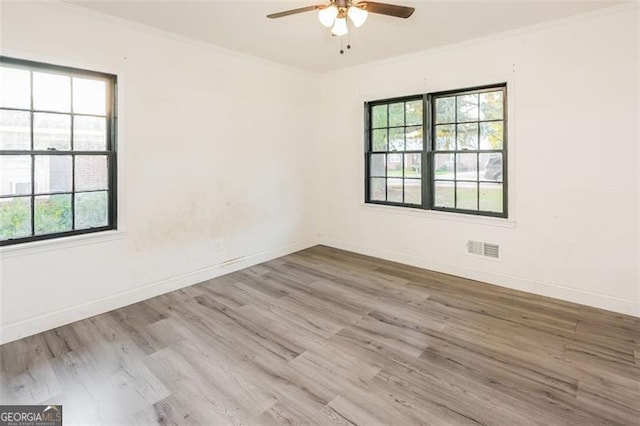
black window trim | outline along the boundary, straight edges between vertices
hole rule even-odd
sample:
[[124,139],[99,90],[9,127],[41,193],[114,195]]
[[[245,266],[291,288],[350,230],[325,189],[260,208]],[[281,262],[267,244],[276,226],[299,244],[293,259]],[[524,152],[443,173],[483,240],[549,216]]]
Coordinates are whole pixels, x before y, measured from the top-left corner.
[[[498,83],[448,90],[367,101],[364,104],[365,117],[364,158],[364,200],[365,204],[381,205],[442,212],[508,219],[508,195],[509,191],[508,182],[508,98],[507,82]],[[434,154],[433,143],[435,127],[432,106],[436,98],[454,95],[458,96],[471,93],[479,93],[495,91],[497,89],[503,90],[503,96],[503,147],[500,151],[503,155],[503,212],[494,212],[434,206]],[[376,200],[370,200],[370,154],[372,153],[371,136],[372,125],[371,120],[371,110],[374,106],[415,100],[423,98],[423,140],[421,176],[422,188],[422,199],[420,205]],[[471,149],[471,153],[481,151]],[[485,149],[481,152],[490,152]],[[386,153],[390,151],[380,151]]]
[[[118,180],[117,175],[117,137],[118,121],[117,106],[118,86],[117,75],[103,72],[5,56],[0,55],[0,65],[5,64],[9,65],[13,68],[23,69],[35,72],[41,71],[52,74],[59,74],[69,76],[98,78],[105,81],[107,106],[106,117],[107,146],[105,151],[85,151],[73,150],[73,130],[71,134],[71,146],[69,150],[33,150],[33,117],[31,121],[31,146],[29,150],[0,150],[0,155],[32,155],[31,180],[32,189],[29,195],[19,195],[15,197],[27,196],[31,197],[31,226],[32,236],[0,240],[0,247],[9,246],[44,240],[58,240],[65,237],[104,232],[117,230],[117,214],[118,210],[117,199]],[[48,194],[34,194],[34,163],[36,155],[71,155],[73,159],[78,155],[106,155],[108,164],[108,186],[106,190],[108,195],[108,225],[99,227],[37,235],[35,235],[34,219],[35,197]],[[19,108],[1,107],[0,109],[16,111],[28,111],[34,113],[70,114],[72,116],[103,116],[92,114],[73,113],[73,96],[71,96],[71,113],[57,111],[39,110],[33,109],[33,100],[29,109]],[[71,202],[74,210],[75,190],[75,179],[72,177]],[[75,217],[72,213],[72,229],[75,225]],[[74,94],[72,85],[70,94]],[[79,191],[83,193],[95,191]]]

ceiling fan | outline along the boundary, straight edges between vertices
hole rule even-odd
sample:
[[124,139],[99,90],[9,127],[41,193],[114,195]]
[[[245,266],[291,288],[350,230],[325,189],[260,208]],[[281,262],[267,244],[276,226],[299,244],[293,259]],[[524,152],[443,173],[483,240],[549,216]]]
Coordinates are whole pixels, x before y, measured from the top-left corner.
[[348,34],[347,16],[356,28],[362,26],[368,17],[368,13],[373,13],[407,19],[415,12],[415,8],[370,1],[346,0],[330,0],[329,4],[315,5],[284,11],[267,15],[267,18],[274,19],[310,11],[318,10],[318,17],[322,25],[327,27],[331,27],[331,34],[335,36],[343,36]]

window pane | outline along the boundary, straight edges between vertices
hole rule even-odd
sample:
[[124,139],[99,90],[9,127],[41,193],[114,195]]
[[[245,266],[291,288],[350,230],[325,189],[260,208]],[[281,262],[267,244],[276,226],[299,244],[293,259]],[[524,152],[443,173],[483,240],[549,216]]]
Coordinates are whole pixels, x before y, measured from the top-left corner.
[[404,202],[411,204],[421,204],[421,181],[418,179],[404,179]]
[[22,195],[31,193],[31,156],[27,155],[22,155],[16,156],[10,155],[0,156],[0,195]]
[[387,176],[392,177],[402,177],[402,154],[389,154],[387,158]]
[[434,128],[436,129],[435,144],[435,150],[455,150],[455,125],[438,125]]
[[371,178],[370,181],[370,199],[377,201],[386,201],[386,179],[382,178]]
[[35,156],[35,193],[71,192],[72,188],[72,160],[71,156],[51,155],[53,156]]
[[457,125],[457,150],[472,149],[478,149],[478,123],[468,123],[466,124],[461,124]]
[[480,183],[480,210],[485,211],[496,212],[503,213],[503,185],[494,183]]
[[11,150],[29,150],[31,145],[30,112],[16,111],[0,110],[0,149]]
[[71,194],[61,194],[57,195],[53,195],[39,196],[35,197],[35,215],[34,222],[36,235],[43,234],[70,231],[72,226],[71,199]]
[[387,129],[381,129],[377,130],[372,130],[372,151],[387,151]]
[[479,176],[480,180],[498,181],[502,181],[503,177],[503,161],[502,154],[498,153],[492,153],[490,154],[480,154],[479,163],[480,161],[480,171]]
[[455,171],[454,166],[455,154],[434,154],[434,164],[435,178],[441,180],[452,180],[455,178],[454,171]]
[[89,193],[76,193],[75,198],[75,229],[82,229],[105,226],[108,224],[108,197],[107,192],[91,192]]
[[406,150],[421,150],[423,146],[423,126],[414,126],[412,127],[407,127],[405,132],[406,144]]
[[457,96],[457,122],[461,122],[478,121],[478,94],[471,94],[469,95]]
[[66,112],[70,112],[71,104],[71,88],[70,84],[71,80],[69,76],[37,72],[33,72],[33,97],[34,109],[41,110]]
[[480,149],[502,149],[503,145],[503,121],[498,121],[496,122],[488,122],[480,123]]
[[387,105],[380,105],[372,107],[372,128],[378,128],[387,127],[388,122],[387,119]]
[[440,123],[455,123],[455,97],[448,97],[444,98],[436,98],[436,117],[435,122],[439,124]]
[[415,100],[417,101],[406,102],[406,125],[423,125],[423,100]]
[[398,103],[394,104],[389,104],[389,127],[398,126],[404,126],[404,103]]
[[372,154],[370,158],[370,175],[373,177],[379,177],[377,176],[384,177],[385,175],[385,171],[386,167],[385,162],[385,154]]
[[0,240],[4,240],[12,238],[17,238],[26,237],[31,235],[31,197],[21,197],[19,198],[10,198],[0,199]]
[[75,116],[73,121],[74,143],[74,150],[107,150],[106,142],[107,138],[106,125],[106,118],[83,116]]
[[404,165],[405,169],[404,174],[405,177],[414,177],[418,178],[421,177],[421,154],[404,154],[404,161],[405,159]]
[[479,96],[480,106],[480,120],[501,120],[504,118],[503,111],[503,91],[498,91],[494,92],[481,93]]
[[69,150],[71,146],[71,116],[66,114],[34,113],[34,149],[39,150],[44,150],[52,148],[59,150]]
[[106,115],[106,85],[104,81],[73,77],[73,112],[77,113],[81,113],[102,115]]
[[456,180],[478,180],[478,171],[477,173],[478,165],[477,163],[478,159],[477,154],[473,153],[469,154],[456,154],[457,161],[456,166]]
[[108,188],[108,175],[107,156],[90,155],[92,156],[75,156],[75,191],[86,191],[106,189]]
[[403,200],[403,179],[387,179],[387,201],[392,202],[396,202],[401,203]]
[[31,101],[30,84],[30,71],[12,68],[0,67],[0,106],[5,107],[29,109]]
[[389,128],[389,151],[400,151],[404,150],[404,128]]
[[434,205],[437,207],[442,207],[453,208],[455,205],[454,193],[455,183],[453,182],[448,182],[436,181],[434,184]]
[[474,210],[478,210],[478,192],[477,194],[478,188],[477,183],[465,182],[456,182],[456,207],[459,209]]

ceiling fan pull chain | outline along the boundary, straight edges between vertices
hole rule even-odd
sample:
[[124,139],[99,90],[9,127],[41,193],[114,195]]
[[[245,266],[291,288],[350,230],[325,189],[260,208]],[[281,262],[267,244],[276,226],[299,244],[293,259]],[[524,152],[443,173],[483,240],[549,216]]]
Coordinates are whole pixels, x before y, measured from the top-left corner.
[[344,54],[344,40],[341,36],[340,40],[341,44],[340,54]]

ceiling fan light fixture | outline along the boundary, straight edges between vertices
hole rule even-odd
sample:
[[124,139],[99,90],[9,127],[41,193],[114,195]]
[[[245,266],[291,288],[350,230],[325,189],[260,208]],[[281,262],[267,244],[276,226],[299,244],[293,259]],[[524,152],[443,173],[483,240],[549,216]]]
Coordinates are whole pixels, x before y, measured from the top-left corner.
[[318,15],[319,20],[323,26],[327,27],[331,27],[334,23],[339,12],[337,7],[333,3],[329,6],[319,10]]
[[[266,15],[268,19],[275,19],[312,11],[317,11],[319,20],[322,25],[330,29],[332,36],[343,37],[349,33],[349,22],[355,28],[359,28],[366,22],[369,13],[385,15],[405,19],[410,17],[416,8],[365,0],[325,0],[326,4],[319,4],[296,8]],[[352,48],[347,40],[347,49]],[[344,54],[344,49],[340,49],[340,53]],[[340,41],[344,46],[344,40]]]
[[353,24],[357,28],[361,27],[367,19],[368,15],[367,11],[356,6],[352,6],[348,8],[347,14]]
[[348,30],[346,18],[345,17],[341,17],[336,19],[334,24],[331,30],[331,34],[335,35],[336,36],[343,36],[347,34],[348,34]]

